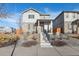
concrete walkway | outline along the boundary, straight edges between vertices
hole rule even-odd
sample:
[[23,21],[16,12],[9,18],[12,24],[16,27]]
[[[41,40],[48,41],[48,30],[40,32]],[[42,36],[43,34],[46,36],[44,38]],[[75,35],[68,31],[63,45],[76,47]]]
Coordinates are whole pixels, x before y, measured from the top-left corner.
[[[59,47],[54,46],[53,48],[46,48],[48,47],[44,48],[43,48],[38,45],[30,47],[28,47],[16,46],[15,51],[14,50],[13,56],[79,56],[79,47],[75,47],[73,46],[74,47],[69,46],[65,46]],[[6,47],[0,48],[0,56],[10,56],[12,52],[14,46],[10,46]]]
[[13,55],[16,56],[79,56],[79,47],[75,48],[77,47],[72,47],[74,48],[67,46],[59,47],[55,47],[55,46],[52,48],[46,48],[48,47],[44,48],[43,48],[38,45],[37,46],[27,47],[22,47],[20,46],[16,47],[16,48]]
[[0,48],[0,56],[10,56],[13,50],[14,46],[15,45],[13,45],[9,46]]

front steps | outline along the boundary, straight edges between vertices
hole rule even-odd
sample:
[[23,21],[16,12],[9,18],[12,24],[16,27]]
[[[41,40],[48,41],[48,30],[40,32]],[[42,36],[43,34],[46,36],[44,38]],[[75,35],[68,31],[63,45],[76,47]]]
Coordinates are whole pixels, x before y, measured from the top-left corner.
[[49,42],[46,36],[42,31],[40,34],[40,46],[43,47],[47,47],[48,48],[53,47]]

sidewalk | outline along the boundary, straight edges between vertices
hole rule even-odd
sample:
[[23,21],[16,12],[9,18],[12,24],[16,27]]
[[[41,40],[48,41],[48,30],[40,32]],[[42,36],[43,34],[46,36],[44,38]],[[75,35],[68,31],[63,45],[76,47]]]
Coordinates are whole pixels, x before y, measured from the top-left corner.
[[36,46],[28,47],[16,46],[13,56],[36,56],[38,53],[38,45]]
[[[51,47],[49,48],[45,47],[47,48],[41,48],[38,44],[37,46],[27,47],[18,46],[16,47],[14,52],[13,55],[14,56],[79,56],[79,47],[75,47],[67,46],[58,47],[54,46],[52,49]],[[13,46],[10,46],[6,47],[0,48],[0,56],[10,56],[12,52],[13,48]]]
[[14,45],[9,46],[0,48],[0,56],[10,56],[14,47]]
[[[40,44],[36,45],[37,46],[27,47],[23,47],[17,44],[15,49],[13,53],[13,56],[79,56],[79,40],[77,39],[70,38],[72,39],[68,40],[63,39],[66,43],[67,41],[67,45],[66,46],[56,47],[57,46],[49,47],[41,47]],[[12,50],[13,52],[14,45],[9,46],[0,48],[0,56],[11,56]]]
[[[37,46],[27,47],[22,47],[20,46],[16,47],[15,51],[13,55],[16,56],[79,56],[79,47],[75,48],[74,46],[73,48],[68,46],[56,47],[54,46],[52,49],[51,47],[49,48],[45,47],[47,48],[43,48],[38,45]],[[76,51],[76,49],[77,49],[77,50]]]

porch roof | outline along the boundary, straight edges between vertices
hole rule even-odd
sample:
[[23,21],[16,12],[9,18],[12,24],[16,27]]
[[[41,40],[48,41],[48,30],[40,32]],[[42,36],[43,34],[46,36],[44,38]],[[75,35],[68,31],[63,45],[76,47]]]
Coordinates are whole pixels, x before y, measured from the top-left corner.
[[79,19],[78,19],[74,21],[73,20],[72,25],[77,25],[79,28]]
[[40,21],[40,24],[50,24],[52,20],[53,19],[38,19],[35,24],[36,25],[38,25],[38,21]]
[[79,19],[76,20],[71,23],[72,25],[77,24],[75,25],[79,24]]

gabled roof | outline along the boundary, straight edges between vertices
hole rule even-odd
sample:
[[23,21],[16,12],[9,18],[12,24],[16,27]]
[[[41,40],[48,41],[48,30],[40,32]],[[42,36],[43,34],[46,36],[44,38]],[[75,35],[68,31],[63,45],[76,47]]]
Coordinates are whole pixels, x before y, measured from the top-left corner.
[[26,10],[22,13],[29,12],[27,11],[32,10],[40,14],[38,11],[32,8],[30,8]]
[[40,16],[51,16],[48,14],[43,14],[39,12],[35,9],[31,8],[30,8],[26,10],[22,13],[22,14],[29,11],[30,10],[32,10],[40,14]]
[[62,11],[65,13],[79,13],[79,11]]
[[54,19],[56,19],[61,15],[64,13],[79,13],[79,11],[63,11]]

